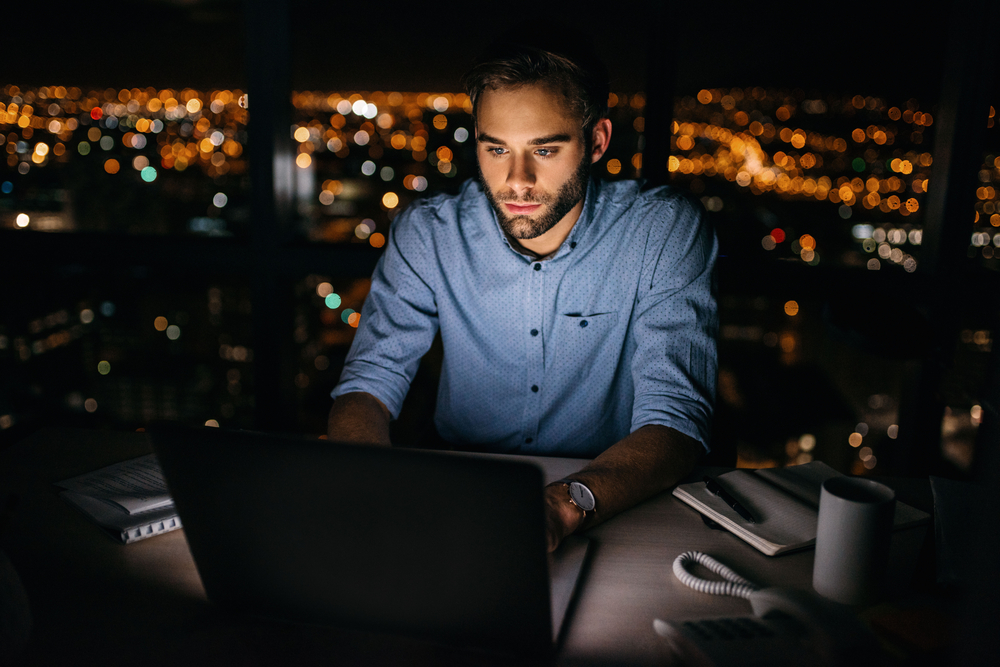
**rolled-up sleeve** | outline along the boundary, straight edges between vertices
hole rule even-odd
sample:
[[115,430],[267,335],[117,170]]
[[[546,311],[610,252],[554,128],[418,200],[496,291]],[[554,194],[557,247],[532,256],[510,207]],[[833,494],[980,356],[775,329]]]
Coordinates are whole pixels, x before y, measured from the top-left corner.
[[699,206],[684,197],[659,197],[644,203],[650,229],[639,286],[633,324],[636,347],[632,362],[634,396],[631,431],[649,424],[665,425],[698,440],[708,449],[717,378],[717,358],[716,343],[718,324],[714,269],[717,252],[717,241]]
[[394,419],[398,417],[402,404],[422,357],[430,347],[438,328],[438,315],[434,286],[436,281],[431,240],[427,238],[427,226],[421,227],[421,217],[434,214],[418,201],[398,217],[390,228],[386,249],[373,272],[371,290],[362,308],[360,322],[339,382],[330,395],[335,398],[349,392],[366,392],[380,399],[386,406]]

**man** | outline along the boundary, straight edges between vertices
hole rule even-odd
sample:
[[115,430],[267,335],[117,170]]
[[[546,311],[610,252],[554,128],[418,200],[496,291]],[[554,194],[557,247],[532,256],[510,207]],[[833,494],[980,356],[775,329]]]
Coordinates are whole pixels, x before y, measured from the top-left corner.
[[338,386],[329,422],[330,439],[389,445],[389,421],[397,415],[420,360],[440,328],[444,354],[435,422],[442,437],[457,447],[491,451],[595,458],[591,464],[545,490],[550,551],[567,535],[593,526],[678,482],[707,448],[716,377],[716,311],[713,282],[716,241],[697,208],[668,187],[641,192],[641,182],[592,182],[588,171],[608,148],[612,130],[607,111],[608,83],[601,66],[536,48],[513,45],[493,50],[465,78],[473,102],[480,181],[468,181],[457,196],[441,195],[417,202],[395,219]]

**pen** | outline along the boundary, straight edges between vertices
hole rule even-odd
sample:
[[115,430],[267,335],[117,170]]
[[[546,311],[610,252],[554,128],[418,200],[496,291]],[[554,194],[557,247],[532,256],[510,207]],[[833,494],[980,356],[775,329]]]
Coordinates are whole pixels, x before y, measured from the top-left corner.
[[703,479],[709,491],[720,498],[743,518],[750,523],[756,523],[752,514],[740,503],[726,491],[722,487],[717,481],[708,476],[704,476]]

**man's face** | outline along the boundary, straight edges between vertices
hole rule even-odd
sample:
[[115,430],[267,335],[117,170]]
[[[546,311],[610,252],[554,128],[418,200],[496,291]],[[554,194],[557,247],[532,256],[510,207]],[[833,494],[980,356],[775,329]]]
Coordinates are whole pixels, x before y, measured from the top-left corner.
[[477,156],[485,194],[495,210],[502,228],[515,239],[524,240],[540,237],[566,218],[571,226],[580,214],[566,216],[582,205],[591,161],[584,143],[581,119],[571,113],[561,95],[542,85],[531,85],[510,89],[485,91],[478,102],[477,123]]

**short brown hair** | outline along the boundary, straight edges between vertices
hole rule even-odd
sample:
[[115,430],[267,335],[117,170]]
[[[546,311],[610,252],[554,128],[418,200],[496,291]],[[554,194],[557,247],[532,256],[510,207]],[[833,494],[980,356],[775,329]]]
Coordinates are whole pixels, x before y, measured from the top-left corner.
[[463,78],[462,82],[471,99],[474,118],[478,109],[478,103],[482,93],[489,89],[496,90],[542,83],[554,88],[563,94],[571,110],[581,118],[585,140],[589,143],[593,127],[601,119],[609,117],[607,103],[610,90],[608,74],[604,65],[584,43],[551,48],[514,42],[500,41],[487,50]]

